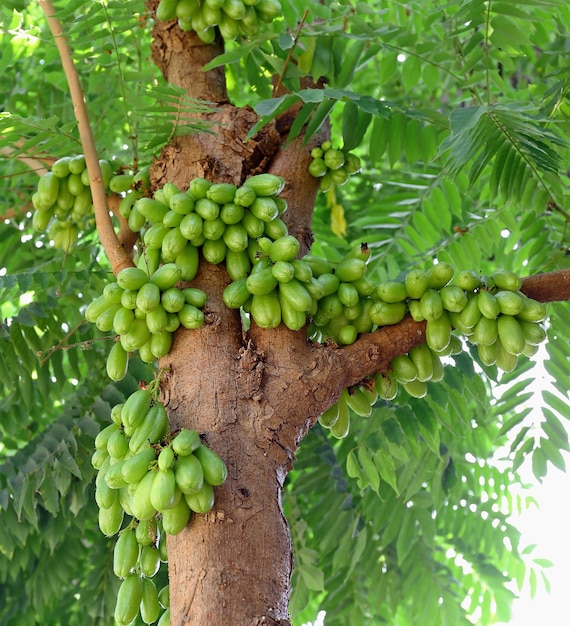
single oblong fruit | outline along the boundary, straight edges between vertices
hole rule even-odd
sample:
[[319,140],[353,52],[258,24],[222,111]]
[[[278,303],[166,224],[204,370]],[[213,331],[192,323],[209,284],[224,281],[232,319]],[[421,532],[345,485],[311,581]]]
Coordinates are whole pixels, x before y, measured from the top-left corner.
[[116,381],[116,382],[122,380],[126,375],[128,367],[128,353],[119,342],[115,342],[112,347],[107,358],[106,367],[107,374],[111,380]]
[[124,626],[132,623],[138,615],[143,591],[143,586],[142,579],[137,572],[128,575],[122,582],[118,590],[116,604],[114,613],[114,617],[119,626]]
[[137,563],[140,549],[136,537],[136,532],[132,529],[121,532],[114,547],[113,564],[113,570],[116,576],[123,579],[127,577],[135,567]]
[[486,290],[481,290],[479,293],[477,302],[482,315],[489,319],[496,319],[500,313],[500,309],[499,304],[493,294]]
[[451,325],[448,314],[445,310],[442,315],[437,319],[428,321],[426,327],[426,341],[429,347],[436,352],[438,352],[444,349],[449,345],[451,338]]
[[498,336],[506,352],[513,355],[517,356],[523,353],[525,348],[526,342],[523,330],[515,317],[508,315],[501,315],[497,321]]
[[210,485],[217,486],[222,485],[227,476],[227,468],[223,460],[212,450],[202,443],[194,452],[194,453],[200,462],[204,473],[204,478]]
[[162,511],[172,507],[177,503],[176,485],[175,474],[171,468],[166,470],[159,470],[155,472],[150,491],[150,501],[153,507],[158,511]]
[[154,624],[158,620],[160,613],[160,606],[158,598],[158,592],[156,587],[154,581],[149,578],[145,578],[143,581],[142,595],[140,605],[140,612],[142,621],[146,624]]
[[181,456],[189,456],[201,443],[200,437],[197,431],[183,428],[174,438],[171,444],[172,448],[176,455]]
[[201,464],[198,458],[193,453],[185,456],[181,456],[177,458],[174,468],[175,478],[177,486],[183,494],[190,494],[195,493],[201,489],[204,479],[204,472]]
[[518,275],[513,272],[505,270],[500,270],[495,272],[490,276],[495,286],[500,290],[512,291],[515,292],[520,290],[522,286],[522,279]]
[[193,511],[200,514],[204,514],[210,511],[214,504],[215,500],[213,486],[204,480],[202,487],[198,492],[191,494],[184,494],[184,498],[189,508]]

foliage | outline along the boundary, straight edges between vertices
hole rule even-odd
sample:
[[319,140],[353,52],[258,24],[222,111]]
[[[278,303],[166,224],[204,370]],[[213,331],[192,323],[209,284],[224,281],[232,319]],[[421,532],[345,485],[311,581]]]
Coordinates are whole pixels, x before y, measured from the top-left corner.
[[[362,161],[362,172],[317,199],[312,252],[337,262],[356,241],[366,240],[373,251],[368,273],[375,280],[395,279],[413,267],[429,268],[434,259],[489,274],[499,267],[527,275],[568,266],[568,205],[566,176],[570,122],[568,55],[569,7],[560,0],[529,0],[519,3],[456,0],[445,5],[414,0],[386,5],[375,0],[318,4],[297,0],[283,5],[283,18],[246,42],[231,42],[211,66],[224,65],[231,99],[238,106],[252,105],[260,116],[259,128],[296,102],[302,107],[291,134],[310,136],[330,117],[335,147],[356,152]],[[564,469],[564,454],[570,450],[566,426],[569,311],[564,304],[552,304],[544,368],[553,379],[552,390],[543,390],[540,416],[531,411],[528,387],[535,376],[527,359],[510,375],[480,364],[476,352],[451,357],[442,384],[430,384],[427,399],[415,400],[402,393],[392,402],[377,401],[369,418],[354,417],[349,437],[336,442],[318,425],[304,440],[286,486],[285,505],[297,554],[290,611],[296,624],[313,618],[320,607],[327,611],[326,624],[464,624],[506,620],[512,596],[543,573],[509,522],[509,514],[527,505],[518,470],[529,462],[538,481],[551,465]],[[6,78],[0,92],[0,211],[5,218],[0,231],[0,395],[0,624],[108,624],[117,588],[110,566],[111,548],[96,526],[90,457],[96,432],[109,423],[110,407],[124,400],[152,370],[138,360],[126,379],[110,387],[105,375],[106,335],[83,323],[84,306],[100,293],[110,272],[93,232],[84,233],[72,251],[55,250],[47,237],[32,232],[30,199],[40,171],[57,158],[80,151],[76,124],[56,49],[36,3],[6,2],[0,8],[0,67]],[[193,118],[213,105],[192,100],[164,80],[149,60],[151,19],[142,0],[81,2],[56,2],[74,51],[100,155],[128,166],[145,165],[176,134],[212,129]],[[290,93],[275,97],[270,76],[277,75]],[[346,235],[339,236],[330,206],[347,221]]]

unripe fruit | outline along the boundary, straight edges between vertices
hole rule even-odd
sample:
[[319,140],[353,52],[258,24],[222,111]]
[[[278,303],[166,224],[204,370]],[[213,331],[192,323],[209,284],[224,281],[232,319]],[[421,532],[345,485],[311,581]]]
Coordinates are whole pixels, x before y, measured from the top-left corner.
[[201,443],[200,436],[196,430],[182,429],[174,438],[171,444],[172,448],[176,455],[181,456],[189,456]]
[[221,458],[212,450],[203,444],[194,451],[194,453],[200,462],[204,473],[204,478],[210,485],[217,486],[223,484],[227,476],[227,467]]
[[114,617],[119,626],[125,626],[132,623],[138,615],[143,592],[143,585],[141,577],[135,573],[127,576],[122,582],[117,595],[117,599],[114,613]]
[[140,549],[136,537],[135,530],[124,530],[119,536],[115,545],[113,563],[113,570],[116,576],[120,578],[125,578],[137,564]]

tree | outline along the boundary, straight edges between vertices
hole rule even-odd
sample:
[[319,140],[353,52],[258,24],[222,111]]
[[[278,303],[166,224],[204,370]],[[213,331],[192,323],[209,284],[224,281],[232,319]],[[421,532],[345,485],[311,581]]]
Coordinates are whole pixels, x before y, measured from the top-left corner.
[[[543,575],[540,558],[533,561],[507,517],[525,498],[518,469],[529,462],[540,481],[549,463],[564,468],[568,330],[568,296],[566,163],[568,155],[568,80],[564,70],[570,11],[558,0],[533,0],[523,9],[499,2],[411,3],[386,7],[376,2],[284,3],[278,19],[271,1],[256,33],[243,17],[197,33],[162,4],[157,20],[158,1],[56,2],[57,13],[43,0],[37,6],[13,1],[2,6],[3,111],[1,115],[2,187],[2,429],[0,487],[0,614],[3,624],[77,624],[110,622],[121,581],[112,572],[114,541],[103,536],[97,524],[95,440],[142,382],[156,389],[155,405],[167,408],[170,433],[195,430],[227,466],[227,479],[215,488],[215,506],[152,548],[164,563],[151,579],[159,590],[169,581],[171,624],[300,624],[325,608],[328,624],[456,624],[504,620],[517,589]],[[273,323],[276,307],[285,322],[285,300],[227,307],[227,288],[238,281],[224,256],[218,261],[200,240],[200,261],[178,287],[204,291],[207,304],[184,297],[196,319],[175,331],[171,349],[146,358],[142,347],[131,350],[127,373],[109,381],[109,351],[117,345],[115,327],[85,323],[87,309],[126,267],[153,265],[148,223],[162,223],[138,197],[165,201],[201,179],[242,189],[252,177],[266,172],[282,178],[284,186],[253,195],[274,197],[279,215],[261,220],[265,242],[248,233],[248,274],[285,230],[298,242],[297,261],[311,252],[313,279],[319,261],[339,270],[342,259],[371,256],[354,305],[345,304],[322,323],[312,302],[294,308],[289,325]],[[529,419],[528,393],[538,325],[496,365],[482,345],[458,340],[473,328],[453,315],[453,350],[442,344],[446,365],[439,376],[414,386],[401,380],[393,397],[395,360],[423,345],[435,348],[434,325],[408,289],[396,321],[377,310],[355,340],[339,327],[354,327],[371,292],[410,275],[429,277],[449,267],[477,281],[472,290],[460,289],[466,301],[496,296],[503,270],[526,276],[521,291],[534,301],[549,302],[545,367],[553,379],[553,391],[544,390],[541,420]],[[40,206],[53,189],[53,169],[83,153],[95,214],[58,205]],[[313,165],[329,141],[335,159],[361,158],[362,170],[354,175],[332,174]],[[537,322],[543,307],[517,295]],[[227,16],[252,5],[228,2]],[[171,450],[168,434],[155,447]],[[433,281],[433,296],[448,281]],[[359,280],[347,269],[344,284]],[[281,230],[268,238],[268,223]]]

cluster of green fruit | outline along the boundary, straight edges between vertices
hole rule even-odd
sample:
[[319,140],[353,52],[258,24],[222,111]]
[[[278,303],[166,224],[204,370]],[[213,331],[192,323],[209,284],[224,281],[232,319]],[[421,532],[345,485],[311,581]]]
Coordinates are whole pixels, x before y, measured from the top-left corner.
[[250,37],[258,33],[262,23],[269,23],[282,14],[281,5],[278,0],[161,0],[158,6],[156,14],[158,20],[167,21],[177,19],[180,29],[186,31],[195,31],[199,38],[205,43],[212,43],[215,39],[215,27],[217,26],[224,40],[234,40],[241,36]]
[[378,397],[384,400],[394,400],[400,387],[414,398],[423,398],[427,394],[429,381],[438,382],[444,377],[441,357],[457,354],[462,350],[461,339],[451,331],[456,331],[476,346],[480,361],[487,366],[496,365],[499,369],[509,372],[515,369],[519,355],[532,356],[547,336],[540,322],[546,318],[545,305],[529,298],[521,292],[522,279],[512,272],[498,271],[488,277],[482,277],[472,271],[459,272],[454,284],[450,284],[454,274],[453,267],[443,262],[426,271],[415,269],[409,272],[403,281],[381,283],[364,303],[371,328],[400,323],[408,313],[416,321],[426,321],[426,343],[415,347],[407,354],[394,357],[386,373],[379,373],[364,386],[344,390],[338,401],[319,418],[319,422],[339,439],[347,435],[349,427],[349,408],[359,416],[369,416]]
[[[114,406],[111,412],[112,423],[96,436],[92,463],[97,471],[95,496],[99,509],[99,527],[107,537],[120,533],[114,550],[114,574],[123,579],[117,599],[115,618],[120,626],[132,623],[140,611],[143,621],[149,625],[158,619],[160,597],[152,580],[162,562],[167,561],[165,535],[178,535],[187,525],[193,513],[207,513],[214,504],[214,487],[223,484],[227,475],[227,469],[220,457],[205,445],[195,430],[183,429],[171,436],[165,406],[154,398],[153,385],[133,392],[123,403]],[[122,530],[125,514],[133,518]]]
[[[57,249],[66,249],[77,240],[79,233],[88,229],[94,222],[92,197],[89,176],[84,155],[71,156],[63,157],[53,163],[50,171],[40,177],[36,190],[32,196],[32,203],[35,209],[32,220],[33,228],[39,232],[47,232]],[[106,190],[115,193],[123,193],[128,191],[144,177],[146,170],[137,175],[114,174],[112,164],[102,158],[99,162],[104,186]]]
[[107,284],[103,289],[103,293],[88,305],[85,312],[86,319],[96,325],[101,332],[114,331],[119,337],[119,341],[113,344],[107,359],[107,373],[112,380],[119,381],[126,375],[128,364],[128,354],[137,350],[142,361],[150,363],[168,353],[171,347],[173,332],[181,325],[189,329],[200,328],[204,322],[204,314],[201,309],[206,303],[206,295],[201,289],[193,288],[178,289],[175,285],[183,278],[183,268],[175,263],[166,263],[148,273],[149,268],[133,267],[125,268],[118,273],[116,281]]
[[361,163],[359,157],[350,152],[339,149],[333,148],[331,141],[326,141],[319,146],[312,149],[311,154],[312,159],[308,167],[309,173],[316,178],[320,178],[319,187],[320,191],[327,193],[334,186],[341,186],[346,183],[350,176],[355,174],[361,170]]

